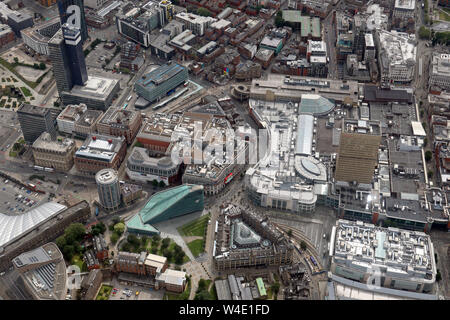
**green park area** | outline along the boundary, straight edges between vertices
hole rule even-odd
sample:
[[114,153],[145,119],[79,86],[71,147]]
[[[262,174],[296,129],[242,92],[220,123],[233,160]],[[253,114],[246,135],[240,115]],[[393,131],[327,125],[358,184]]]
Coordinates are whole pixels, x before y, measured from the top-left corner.
[[106,285],[102,285],[96,298],[96,300],[108,300],[113,288],[112,286]]
[[83,255],[77,254],[73,256],[71,260],[71,264],[74,265],[78,266],[80,270],[80,272],[87,272],[87,266],[85,262],[83,261],[82,256]]
[[161,239],[160,235],[155,235],[150,238],[146,236],[138,237],[133,234],[129,234],[125,240],[121,244],[121,250],[124,251],[137,253],[144,252],[144,251],[150,253],[166,257],[169,263],[173,263],[177,265],[181,265],[189,261],[189,259],[179,245],[175,243],[172,239],[168,238]]
[[208,279],[208,280],[203,279],[199,279],[198,285],[194,299],[195,300],[217,300],[217,295],[215,286],[212,280]]
[[[0,65],[7,69],[11,72],[18,78],[26,84],[31,88],[34,89],[38,86],[49,71],[44,72],[40,77],[35,80],[37,81],[32,81],[26,80],[16,68],[20,66],[22,67],[26,67],[38,70],[45,70],[47,67],[44,62],[39,64],[35,63],[34,65],[28,64],[21,62],[20,63],[16,57],[13,63],[11,63],[0,57]],[[4,79],[15,82],[19,82],[13,77],[11,78]],[[25,90],[23,95],[28,96],[25,92]],[[31,92],[27,89],[30,94],[31,97]],[[3,77],[2,80],[3,82]]]
[[198,219],[191,221],[177,229],[180,234],[185,237],[191,237],[189,236],[197,237],[201,237],[201,239],[196,239],[191,241],[187,243],[187,245],[194,256],[196,257],[204,252],[205,240],[206,231],[209,219],[210,219],[210,214],[199,217]]
[[439,10],[439,18],[440,20],[450,22],[450,9],[446,8],[441,8],[441,10]]
[[177,229],[181,236],[204,236],[206,231],[207,224],[210,217],[209,215],[204,215],[195,220],[191,221]]
[[192,254],[196,257],[200,255],[200,254],[204,252],[204,239],[197,239],[187,243],[187,244]]

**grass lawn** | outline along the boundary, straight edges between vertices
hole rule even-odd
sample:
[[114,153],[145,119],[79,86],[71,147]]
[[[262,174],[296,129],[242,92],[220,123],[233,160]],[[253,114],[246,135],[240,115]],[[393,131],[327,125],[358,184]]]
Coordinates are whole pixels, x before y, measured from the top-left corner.
[[[176,243],[171,239],[170,238],[170,242],[168,248],[169,251],[174,252],[174,248]],[[163,250],[161,249],[161,245],[162,241],[159,242],[158,250],[156,254],[161,256],[165,256],[163,254]],[[189,257],[185,253],[182,264],[183,264],[190,261]],[[175,263],[175,261],[174,257],[170,257],[172,258],[167,261],[170,263]]]
[[195,257],[199,256],[200,254],[204,252],[204,247],[203,249],[204,243],[204,239],[196,239],[198,240],[194,240],[188,243],[187,244],[187,245],[192,253]]
[[12,150],[10,150],[9,155],[11,157],[17,157],[17,152]]
[[109,297],[113,288],[112,286],[106,285],[102,285],[96,298],[96,300],[108,300]]
[[205,231],[207,227],[208,221],[211,217],[209,215],[205,215],[182,226],[177,229],[181,236],[199,236],[203,237],[205,235]]
[[72,266],[73,265],[77,265],[79,267],[81,272],[85,272],[87,271],[87,267],[85,262],[83,261],[81,256],[77,255],[74,255],[71,261]]
[[209,291],[210,294],[213,299],[214,300],[218,300],[215,284],[213,283]]
[[20,88],[25,97],[33,96],[32,95],[32,94],[29,89],[25,87],[22,87]]

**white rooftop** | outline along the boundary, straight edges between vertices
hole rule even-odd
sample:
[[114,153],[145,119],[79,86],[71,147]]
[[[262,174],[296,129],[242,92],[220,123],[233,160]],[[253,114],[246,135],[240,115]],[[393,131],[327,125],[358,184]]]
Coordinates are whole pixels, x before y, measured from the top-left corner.
[[414,10],[415,8],[415,0],[395,0],[395,9],[410,10]]
[[10,243],[34,228],[38,225],[56,215],[67,208],[66,206],[55,202],[47,202],[29,211],[19,215],[7,215],[0,212],[0,247],[4,246]]
[[416,60],[416,49],[417,51],[414,35],[410,35],[394,31],[388,32],[389,31],[380,30],[378,34],[379,34],[380,44],[383,50],[391,65],[408,64],[415,64]]
[[385,267],[385,273],[396,278],[406,278],[424,281],[425,282],[434,282],[436,271],[436,267],[434,257],[434,250],[429,236],[423,232],[402,230],[395,228],[383,228],[367,223],[343,220],[338,220],[331,233],[335,235],[330,245],[334,252],[329,252],[336,264],[341,264],[362,270],[369,269],[374,265]]
[[85,96],[90,96],[100,98],[106,97],[111,91],[115,86],[118,81],[119,80],[97,76],[89,75],[87,82],[84,86],[77,85],[72,88],[71,93],[75,94],[79,94]]

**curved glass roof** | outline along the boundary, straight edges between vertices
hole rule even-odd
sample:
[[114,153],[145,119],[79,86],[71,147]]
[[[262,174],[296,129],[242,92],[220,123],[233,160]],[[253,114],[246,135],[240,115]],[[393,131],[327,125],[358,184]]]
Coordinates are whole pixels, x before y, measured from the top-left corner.
[[307,158],[302,158],[301,161],[302,165],[305,169],[306,170],[312,174],[316,175],[320,175],[320,170],[316,164],[311,161]]
[[322,114],[326,114],[332,111],[335,105],[334,102],[319,95],[315,94],[302,94],[299,110],[300,113],[310,113],[316,115]]
[[30,231],[46,220],[56,215],[67,208],[66,206],[55,202],[47,202],[23,214],[13,216],[0,213],[0,247],[8,244],[15,239],[27,232]]
[[160,233],[157,229],[150,224],[156,223],[190,213],[203,210],[203,186],[199,185],[184,184],[180,186],[170,188],[154,194],[149,200],[143,208],[126,223],[128,229],[135,232],[139,232]]

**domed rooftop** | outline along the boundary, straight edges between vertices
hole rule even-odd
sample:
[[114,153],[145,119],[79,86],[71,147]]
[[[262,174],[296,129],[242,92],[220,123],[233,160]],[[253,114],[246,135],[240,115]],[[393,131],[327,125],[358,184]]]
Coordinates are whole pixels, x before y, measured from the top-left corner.
[[333,110],[335,106],[334,102],[319,95],[315,94],[302,94],[299,110],[300,113],[310,113],[314,115],[324,115],[329,113]]

